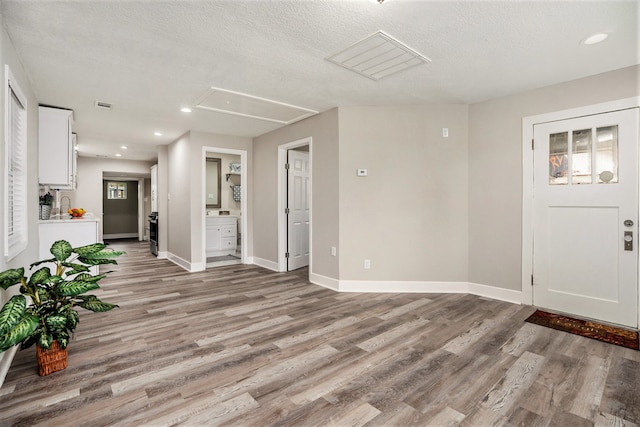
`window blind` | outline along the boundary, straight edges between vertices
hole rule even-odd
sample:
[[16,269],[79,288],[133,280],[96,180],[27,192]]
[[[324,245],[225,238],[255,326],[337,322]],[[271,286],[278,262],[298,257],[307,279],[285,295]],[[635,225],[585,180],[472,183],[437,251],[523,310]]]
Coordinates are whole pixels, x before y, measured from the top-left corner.
[[5,255],[8,260],[14,257],[27,247],[27,187],[26,182],[27,178],[26,143],[27,120],[26,101],[19,87],[7,67],[6,71],[7,79],[7,98],[5,115],[6,153],[6,158],[5,213]]

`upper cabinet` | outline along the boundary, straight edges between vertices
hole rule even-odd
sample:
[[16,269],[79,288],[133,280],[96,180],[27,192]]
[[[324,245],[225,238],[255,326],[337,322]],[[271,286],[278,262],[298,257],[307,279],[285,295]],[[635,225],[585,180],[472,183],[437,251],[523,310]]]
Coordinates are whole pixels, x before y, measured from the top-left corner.
[[72,132],[73,114],[72,110],[40,106],[39,111],[39,183],[55,189],[75,189],[76,169],[75,136]]

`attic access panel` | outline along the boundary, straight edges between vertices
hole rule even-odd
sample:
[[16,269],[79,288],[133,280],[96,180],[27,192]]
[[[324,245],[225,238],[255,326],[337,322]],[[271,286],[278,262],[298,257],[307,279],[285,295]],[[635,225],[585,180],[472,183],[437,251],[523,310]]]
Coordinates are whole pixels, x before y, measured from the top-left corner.
[[430,59],[422,55],[401,42],[381,31],[379,31],[326,59],[340,66],[376,81],[383,78],[415,66],[430,63]]
[[283,124],[290,124],[319,113],[316,111],[285,103],[255,96],[214,87],[211,87],[203,96],[196,101],[196,107],[207,110],[250,118],[268,121]]

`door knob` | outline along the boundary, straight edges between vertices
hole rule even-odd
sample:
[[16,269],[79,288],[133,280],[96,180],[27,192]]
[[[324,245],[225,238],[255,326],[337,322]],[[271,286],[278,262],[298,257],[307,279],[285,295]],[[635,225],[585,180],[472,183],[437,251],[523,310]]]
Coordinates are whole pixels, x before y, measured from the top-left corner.
[[633,232],[631,231],[625,231],[624,234],[624,250],[627,251],[633,251]]

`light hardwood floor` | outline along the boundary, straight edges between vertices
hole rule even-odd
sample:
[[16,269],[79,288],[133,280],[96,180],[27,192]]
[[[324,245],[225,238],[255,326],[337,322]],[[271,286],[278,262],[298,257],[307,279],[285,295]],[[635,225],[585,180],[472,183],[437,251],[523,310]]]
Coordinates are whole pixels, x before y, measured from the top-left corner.
[[506,425],[545,426],[640,425],[640,353],[523,322],[533,308],[462,294],[359,294],[337,293],[306,282],[305,271],[283,274],[248,265],[235,265],[189,274],[169,262],[151,257],[146,245],[135,243],[122,246],[129,252],[102,283],[101,298],[121,306],[110,313],[84,313],[69,350],[69,368],[44,378],[37,375],[34,348],[18,353],[0,391],[0,424],[20,426],[48,425],[55,426],[223,425],[238,426],[473,426]]

